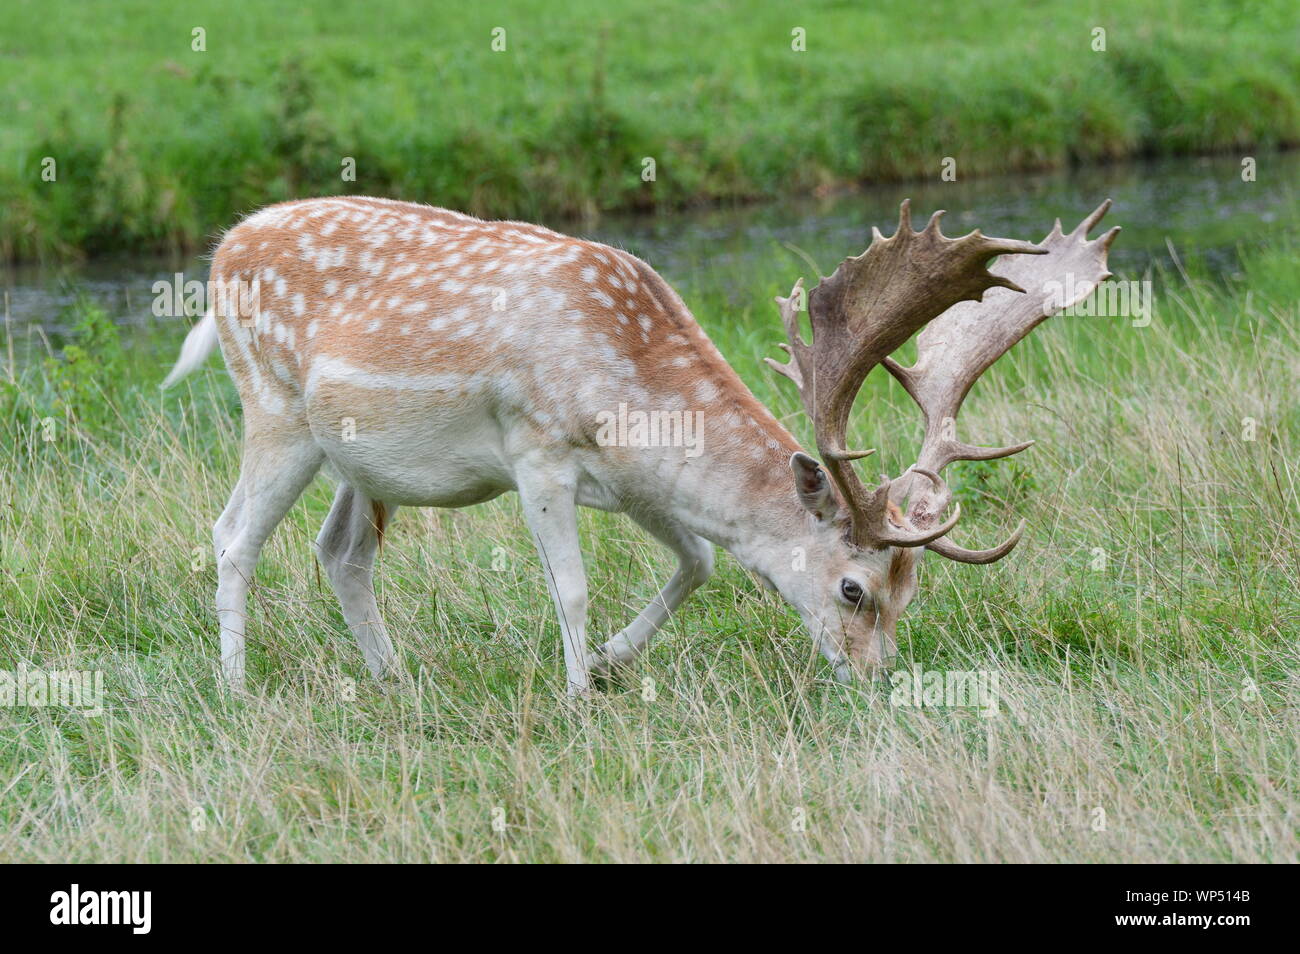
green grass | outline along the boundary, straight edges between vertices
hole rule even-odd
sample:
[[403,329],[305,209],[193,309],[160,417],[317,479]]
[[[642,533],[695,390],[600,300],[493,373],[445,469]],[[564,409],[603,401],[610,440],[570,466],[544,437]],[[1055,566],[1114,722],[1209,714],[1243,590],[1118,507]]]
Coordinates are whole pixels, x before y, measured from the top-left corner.
[[[1300,64],[1291,3],[1221,0],[1132,0],[1121,5],[1067,0],[1020,4],[822,2],[803,6],[586,0],[563,3],[342,2],[315,9],[282,0],[240,5],[206,2],[167,6],[130,0],[88,6],[63,0],[9,0],[0,60],[0,259],[46,259],[129,250],[198,250],[243,212],[288,197],[346,192],[398,196],[484,215],[544,219],[815,191],[851,182],[939,177],[943,157],[953,157],[959,177],[1096,162],[1132,155],[1257,150],[1300,143]],[[641,181],[643,158],[657,160],[656,181]],[[506,29],[506,51],[492,52],[491,30]],[[806,30],[806,53],[790,49],[795,27]],[[195,27],[206,29],[206,52],[190,49]],[[356,182],[341,179],[343,158],[356,159]],[[57,181],[40,178],[46,157],[57,160]],[[1094,28],[1106,29],[1106,51],[1092,50]]]
[[[123,350],[90,301],[77,306],[81,330],[30,361],[3,390],[0,474],[0,666],[105,671],[105,714],[91,719],[59,708],[0,708],[0,859],[93,861],[710,860],[1298,861],[1300,534],[1295,461],[1300,458],[1300,315],[1292,243],[1251,254],[1226,287],[1194,276],[1161,283],[1153,325],[1134,329],[1125,319],[1055,318],[1000,363],[967,401],[962,433],[990,443],[1032,436],[1040,443],[1014,462],[953,468],[964,502],[963,542],[991,541],[1024,514],[1032,527],[1013,557],[988,569],[925,560],[921,594],[900,628],[901,666],[998,672],[1002,710],[992,719],[968,709],[893,707],[886,687],[834,685],[792,613],[729,559],[657,639],[631,681],[581,704],[566,702],[557,626],[514,496],[463,511],[403,511],[390,533],[376,584],[404,671],[389,687],[372,684],[308,547],[330,504],[327,481],[313,485],[266,547],[251,605],[249,698],[230,699],[218,688],[209,532],[236,474],[240,411],[225,373],[209,369],[165,399],[155,387],[178,342],[177,328]],[[671,558],[622,518],[592,513],[585,516],[594,639],[620,628],[671,571]],[[794,397],[759,364],[779,326],[764,282],[755,279],[749,318],[705,302],[697,316],[757,393],[806,437]],[[855,426],[892,469],[908,463],[921,427],[904,394],[878,369],[864,393]],[[1244,417],[1256,419],[1255,441],[1242,440]]]

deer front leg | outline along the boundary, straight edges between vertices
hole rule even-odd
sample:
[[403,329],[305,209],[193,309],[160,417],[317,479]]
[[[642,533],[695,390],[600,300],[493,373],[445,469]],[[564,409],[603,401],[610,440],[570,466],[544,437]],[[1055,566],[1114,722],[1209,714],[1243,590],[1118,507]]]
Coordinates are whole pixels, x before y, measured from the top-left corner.
[[665,586],[628,626],[588,656],[590,669],[599,676],[606,676],[617,666],[626,665],[638,658],[648,645],[650,640],[688,596],[712,575],[714,560],[713,548],[709,542],[674,522],[637,517],[637,522],[675,552],[679,559],[679,566]]
[[587,585],[578,534],[575,484],[555,474],[540,470],[517,475],[517,484],[525,515],[538,551],[547,585],[554,602],[561,630],[569,696],[589,693],[591,684],[586,648]]

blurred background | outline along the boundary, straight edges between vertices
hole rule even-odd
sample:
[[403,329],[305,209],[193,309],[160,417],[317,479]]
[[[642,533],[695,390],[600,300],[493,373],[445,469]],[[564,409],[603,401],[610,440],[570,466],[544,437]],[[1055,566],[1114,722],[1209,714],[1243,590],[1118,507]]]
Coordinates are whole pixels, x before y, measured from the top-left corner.
[[[1111,259],[1120,277],[1248,283],[1242,255],[1268,250],[1256,272],[1277,275],[1291,256],[1300,143],[1300,47],[1290,3],[1171,0],[1102,3],[821,2],[798,5],[695,2],[389,2],[159,4],[8,0],[0,51],[0,275],[9,369],[41,362],[39,407],[66,413],[75,402],[59,391],[119,375],[148,385],[169,366],[188,319],[154,315],[154,282],[205,279],[207,257],[225,229],[259,206],[296,197],[354,193],[396,197],[494,217],[525,219],[628,249],[649,261],[675,286],[761,398],[772,399],[760,361],[780,332],[769,301],[802,274],[810,281],[864,247],[874,225],[892,229],[900,199],[911,196],[919,217],[945,207],[950,234],[974,228],[1036,241],[1059,215],[1069,225],[1109,196],[1125,232]],[[66,360],[117,351],[141,361],[137,368]]]
[[[1144,227],[1223,247],[1273,225],[1298,168],[1293,160],[1267,160],[1253,188],[1241,188],[1240,160],[1300,142],[1300,48],[1292,4],[1227,0],[1136,0],[1124,3],[819,2],[797,5],[712,2],[360,2],[158,3],[6,0],[0,53],[0,259],[13,265],[163,255],[174,261],[207,249],[240,215],[270,202],[314,194],[366,193],[442,205],[483,216],[524,218],[656,250],[659,236],[686,237],[678,277],[701,250],[803,234],[812,248],[846,228],[860,245],[862,218],[890,221],[899,194],[978,213],[985,228],[1032,214],[1033,230],[1045,230],[1058,208],[1075,213],[1113,182]],[[1080,187],[1078,175],[1101,164],[1107,173]],[[28,286],[30,272],[10,273],[8,284]],[[1218,168],[1191,157],[1231,156]]]

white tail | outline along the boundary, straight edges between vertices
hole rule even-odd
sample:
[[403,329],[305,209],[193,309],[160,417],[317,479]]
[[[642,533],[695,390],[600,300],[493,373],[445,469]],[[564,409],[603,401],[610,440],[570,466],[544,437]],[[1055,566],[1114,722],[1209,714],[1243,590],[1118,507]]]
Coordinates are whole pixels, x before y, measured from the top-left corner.
[[186,338],[175,366],[159,386],[165,390],[201,366],[218,344],[218,333],[214,310],[209,308],[202,319],[192,327]]
[[[1078,287],[1103,279],[1110,236],[1089,244],[1085,236],[1104,208],[1066,237],[1058,229],[1041,245],[982,237],[944,238],[936,221],[915,233],[905,204],[897,233],[843,264],[807,297],[814,337],[810,345],[799,337],[799,299],[779,299],[790,339],[791,362],[778,368],[797,384],[828,465],[825,471],[753,395],[713,346],[679,297],[647,264],[625,252],[518,222],[492,222],[409,203],[353,197],[291,202],[265,209],[232,228],[215,253],[210,286],[248,289],[248,308],[215,307],[191,333],[167,385],[196,368],[219,340],[243,404],[245,435],[241,476],[214,530],[223,669],[234,686],[244,682],[246,595],[262,545],[326,459],[344,479],[316,544],[349,626],[376,676],[389,671],[397,657],[374,600],[372,574],[377,542],[399,506],[461,507],[518,491],[559,619],[570,692],[585,692],[594,676],[636,659],[672,612],[711,572],[716,542],[794,606],[839,679],[885,665],[893,653],[895,623],[916,592],[916,567],[926,547],[967,562],[987,562],[1011,550],[965,551],[944,538],[957,516],[937,522],[949,494],[937,472],[952,458],[992,455],[928,440],[913,471],[870,492],[856,477],[844,439],[851,406],[864,376],[916,331],[944,313],[955,315],[943,334],[925,338],[917,368],[891,366],[928,414],[953,415],[975,378],[1044,317],[1055,312],[1042,290],[1068,278]],[[625,512],[677,553],[679,568],[659,593],[626,627],[594,651],[586,649],[587,587],[575,518],[578,505]],[[962,386],[941,383],[934,399],[927,368],[946,347],[955,352],[944,373]],[[1015,262],[1023,252],[1035,263],[1006,276],[985,271],[991,255]],[[998,291],[976,309],[959,303]],[[912,488],[914,473],[930,483]]]

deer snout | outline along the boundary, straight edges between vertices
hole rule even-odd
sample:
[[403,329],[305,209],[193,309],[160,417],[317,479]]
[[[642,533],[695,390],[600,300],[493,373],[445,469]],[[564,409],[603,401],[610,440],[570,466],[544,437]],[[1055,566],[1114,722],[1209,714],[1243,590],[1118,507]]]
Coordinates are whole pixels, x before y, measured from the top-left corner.
[[854,668],[863,676],[873,679],[885,678],[897,653],[897,647],[892,626],[884,626],[877,623],[855,639],[851,640],[849,646],[849,656]]

